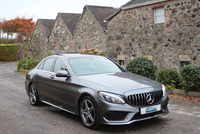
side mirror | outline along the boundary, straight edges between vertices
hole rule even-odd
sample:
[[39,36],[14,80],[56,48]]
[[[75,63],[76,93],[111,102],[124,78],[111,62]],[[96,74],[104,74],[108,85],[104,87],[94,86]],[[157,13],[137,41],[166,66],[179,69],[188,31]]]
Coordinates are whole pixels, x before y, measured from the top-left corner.
[[68,71],[64,70],[59,70],[61,71],[57,71],[55,75],[58,77],[70,77],[70,73],[69,75]]

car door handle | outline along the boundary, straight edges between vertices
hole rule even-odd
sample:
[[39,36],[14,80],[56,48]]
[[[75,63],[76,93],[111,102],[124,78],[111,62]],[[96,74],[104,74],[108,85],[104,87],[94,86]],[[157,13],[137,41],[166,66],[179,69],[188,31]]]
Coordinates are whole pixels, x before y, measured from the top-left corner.
[[54,79],[54,75],[51,75],[50,78],[53,79]]
[[35,76],[39,76],[38,72],[37,74],[36,72]]

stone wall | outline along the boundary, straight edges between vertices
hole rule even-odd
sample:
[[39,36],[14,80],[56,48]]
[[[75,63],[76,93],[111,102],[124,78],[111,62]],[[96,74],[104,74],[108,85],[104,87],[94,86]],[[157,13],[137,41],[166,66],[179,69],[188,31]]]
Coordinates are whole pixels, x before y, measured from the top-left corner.
[[106,35],[101,27],[90,12],[87,8],[86,8],[82,15],[81,19],[76,28],[73,38],[75,46],[75,51],[77,52],[82,49],[95,48],[103,51],[106,52],[106,44],[107,46],[106,39]]
[[45,54],[46,54],[48,47],[48,40],[44,29],[42,24],[38,22],[36,26],[35,27],[31,40],[31,48],[30,53],[31,51],[31,56],[34,56],[32,57],[37,58],[42,59],[44,55]]
[[[107,47],[108,45],[108,56],[116,60],[117,60],[117,55],[121,54],[125,55],[125,62],[126,64],[130,61],[133,54],[136,54],[137,57],[151,57],[153,61],[159,70],[161,69],[170,67],[179,71],[180,67],[180,62],[186,59],[192,64],[200,65],[200,6],[199,8],[200,0],[175,0],[171,1],[155,4],[136,8],[124,11],[122,11],[111,20],[108,24]],[[154,13],[154,8],[159,6],[164,6],[165,14],[165,23],[155,24],[153,15]],[[186,57],[185,59],[180,57]]]
[[69,30],[63,21],[60,15],[58,14],[55,24],[51,32],[49,39],[49,46],[48,51],[52,53],[53,54],[61,53],[74,52],[73,41],[71,32]]

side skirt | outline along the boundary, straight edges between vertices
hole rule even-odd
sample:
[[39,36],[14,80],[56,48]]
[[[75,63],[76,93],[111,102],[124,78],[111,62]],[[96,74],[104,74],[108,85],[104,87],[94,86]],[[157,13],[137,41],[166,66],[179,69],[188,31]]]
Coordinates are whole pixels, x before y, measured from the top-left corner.
[[61,107],[55,105],[51,103],[44,101],[40,101],[44,103],[52,106],[62,110],[72,114],[77,115],[77,114],[71,111],[65,109]]

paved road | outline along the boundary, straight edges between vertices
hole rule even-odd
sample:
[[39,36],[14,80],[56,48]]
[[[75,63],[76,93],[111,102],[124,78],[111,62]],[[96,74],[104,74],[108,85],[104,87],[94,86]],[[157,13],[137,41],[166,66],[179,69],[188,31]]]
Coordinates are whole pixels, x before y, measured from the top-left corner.
[[188,105],[178,101],[171,97],[169,107],[170,112],[167,116],[155,118],[150,120],[133,123],[131,125],[119,126],[108,126],[104,125],[99,129],[94,131],[86,128],[82,125],[80,118],[71,114],[56,109],[47,105],[43,105],[38,107],[33,107],[29,104],[28,97],[25,92],[24,82],[25,78],[25,74],[14,73],[16,66],[16,62],[12,62],[8,63],[0,63],[0,134],[103,134],[124,134],[128,133],[133,134],[178,134],[200,134],[200,110],[199,103],[193,103],[192,105]]

